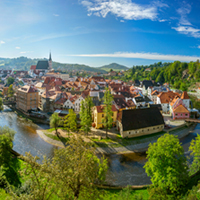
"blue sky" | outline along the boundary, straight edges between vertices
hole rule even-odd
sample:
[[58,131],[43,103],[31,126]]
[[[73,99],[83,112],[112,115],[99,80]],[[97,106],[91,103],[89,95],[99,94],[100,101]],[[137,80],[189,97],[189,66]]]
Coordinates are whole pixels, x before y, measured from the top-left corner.
[[119,0],[14,0],[0,0],[0,57],[10,58],[24,56],[31,58],[47,58],[51,49],[53,61],[64,63],[73,63],[86,64],[95,67],[115,62],[131,67],[134,65],[145,65],[160,61],[167,62],[177,60],[189,62],[190,61],[196,61],[200,56],[200,21],[199,19],[200,1],[183,1],[175,0],[171,1]]

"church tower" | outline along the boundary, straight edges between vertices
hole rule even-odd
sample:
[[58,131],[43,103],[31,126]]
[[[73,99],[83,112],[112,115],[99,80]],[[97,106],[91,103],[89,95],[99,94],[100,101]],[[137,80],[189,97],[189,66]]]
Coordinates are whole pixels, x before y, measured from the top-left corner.
[[50,51],[49,58],[49,62],[48,60],[49,64],[49,70],[52,70],[52,62],[51,53]]

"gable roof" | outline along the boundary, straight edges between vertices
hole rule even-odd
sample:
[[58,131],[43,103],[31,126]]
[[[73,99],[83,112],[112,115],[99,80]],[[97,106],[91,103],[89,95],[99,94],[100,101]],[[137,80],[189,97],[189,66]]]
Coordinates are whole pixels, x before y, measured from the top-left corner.
[[[97,110],[98,113],[104,113],[103,108],[104,110],[104,105],[99,105],[101,106],[95,106]],[[115,105],[112,105],[112,111],[114,112],[115,111],[119,111],[117,110]]]
[[181,99],[190,99],[186,91],[184,91],[181,96]]
[[39,69],[44,69],[48,70],[49,66],[49,62],[45,60],[43,61],[38,61],[37,65],[36,66],[37,71]]
[[35,70],[36,69],[36,65],[31,65],[30,71],[31,70]]
[[134,109],[123,110],[119,112],[118,120],[122,123],[123,127],[123,131],[133,130],[138,129],[150,127],[154,126],[163,125],[164,123],[163,117],[158,108],[156,107],[152,107],[152,108]]
[[175,113],[189,113],[189,112],[187,108],[180,104],[180,105],[176,107],[173,111]]

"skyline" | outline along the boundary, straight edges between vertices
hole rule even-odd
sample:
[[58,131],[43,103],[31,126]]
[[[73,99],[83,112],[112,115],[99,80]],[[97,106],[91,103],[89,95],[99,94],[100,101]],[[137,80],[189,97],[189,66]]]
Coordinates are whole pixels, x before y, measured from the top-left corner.
[[11,1],[2,0],[0,3],[0,57],[9,58],[24,56],[30,58],[47,58],[51,50],[53,61],[64,63],[72,63],[85,64],[93,67],[97,67],[115,62],[130,67],[134,65],[145,65],[160,61],[165,62],[170,62],[175,60],[186,61],[195,61],[199,58],[200,46],[200,24],[198,21],[200,2],[190,1],[159,1],[107,0],[42,0],[44,1],[22,0]]

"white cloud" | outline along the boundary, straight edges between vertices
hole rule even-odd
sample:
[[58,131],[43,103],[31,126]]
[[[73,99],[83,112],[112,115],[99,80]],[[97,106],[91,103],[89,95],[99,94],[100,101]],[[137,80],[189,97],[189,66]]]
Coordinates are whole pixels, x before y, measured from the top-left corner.
[[0,41],[0,44],[5,44],[5,42],[4,41]]
[[172,29],[174,29],[179,32],[179,33],[188,35],[196,38],[200,38],[200,29],[193,28],[192,26],[180,26],[176,27],[172,27]]
[[93,14],[98,16],[102,16],[104,18],[106,17],[108,13],[111,13],[117,17],[120,17],[126,20],[138,20],[145,19],[156,20],[158,15],[158,8],[164,7],[168,7],[167,5],[158,1],[153,2],[151,5],[141,5],[134,3],[130,0],[95,0],[91,1],[87,0],[80,1],[83,6],[87,7],[88,15],[89,17]]
[[126,22],[124,20],[120,20],[120,22]]
[[166,22],[168,20],[164,19],[161,19],[157,21],[161,22]]
[[200,38],[200,29],[196,28],[194,28],[194,27],[190,21],[189,21],[187,16],[191,11],[191,5],[190,5],[183,1],[183,4],[181,8],[177,9],[177,13],[181,15],[180,16],[179,23],[177,27],[172,27],[172,29],[173,29],[182,34],[183,34],[196,38]]
[[200,49],[200,45],[199,45],[196,47]]
[[191,25],[191,24],[187,18],[187,13],[188,15],[191,11],[191,5],[187,4],[184,2],[183,1],[183,6],[181,8],[177,9],[177,13],[180,14],[180,18],[179,23],[182,25]]
[[192,61],[199,59],[200,59],[200,57],[196,56],[178,55],[167,54],[151,53],[141,53],[135,52],[137,53],[121,52],[115,52],[117,53],[107,54],[88,54],[70,55],[66,55],[69,56],[86,57],[103,57],[120,58],[137,58],[141,59],[158,60],[165,60],[174,61],[176,60],[183,61],[187,62]]
[[56,17],[60,16],[57,14],[56,14],[52,14]]
[[20,54],[26,54],[28,52],[20,52]]
[[20,49],[20,47],[15,47],[16,49]]

